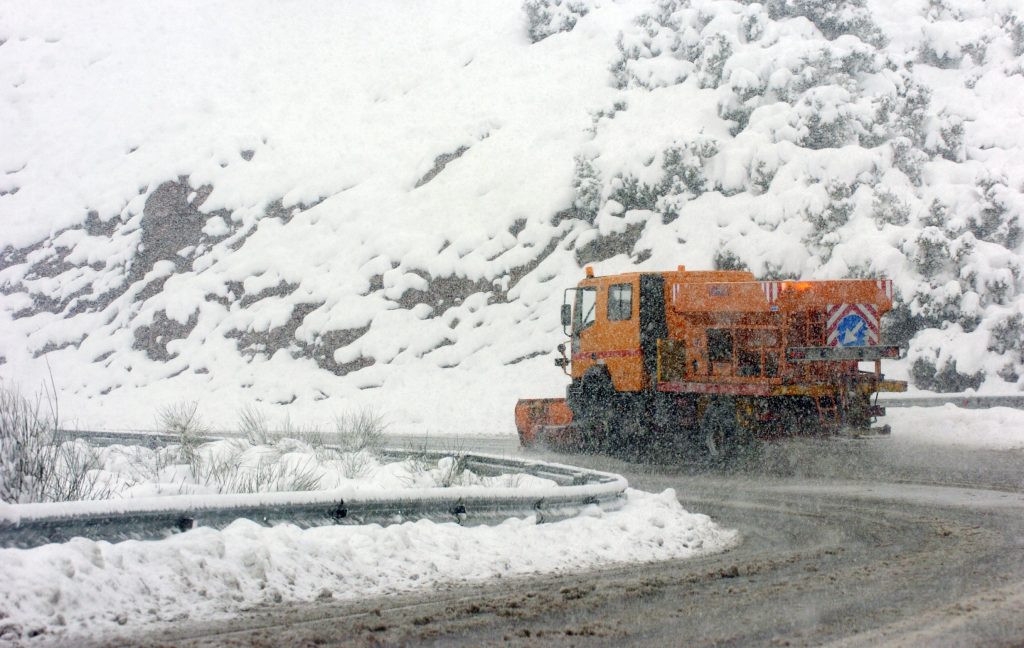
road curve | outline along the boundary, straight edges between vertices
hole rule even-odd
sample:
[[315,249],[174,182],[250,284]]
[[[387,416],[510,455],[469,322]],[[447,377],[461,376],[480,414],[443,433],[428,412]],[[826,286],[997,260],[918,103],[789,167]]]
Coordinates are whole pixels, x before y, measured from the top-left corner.
[[1021,645],[1024,632],[1024,452],[971,450],[900,443],[896,438],[864,441],[797,441],[769,446],[755,464],[730,471],[711,471],[690,465],[631,464],[603,457],[572,457],[543,453],[537,456],[625,474],[633,487],[654,491],[673,487],[687,510],[707,513],[723,525],[741,530],[743,542],[731,552],[692,560],[655,563],[572,574],[504,579],[484,584],[344,604],[328,602],[253,610],[228,621],[192,624],[150,637],[104,637],[100,643],[123,641],[135,645],[464,645],[696,645]]

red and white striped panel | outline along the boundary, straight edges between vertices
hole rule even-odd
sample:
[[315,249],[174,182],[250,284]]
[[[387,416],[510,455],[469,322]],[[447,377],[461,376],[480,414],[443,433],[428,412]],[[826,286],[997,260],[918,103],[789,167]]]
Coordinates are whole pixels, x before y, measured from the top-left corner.
[[894,293],[893,284],[892,280],[888,279],[877,279],[876,282],[877,287],[885,293],[886,297],[890,300],[892,300]]
[[871,304],[828,304],[827,309],[827,336],[826,345],[831,346],[858,346],[877,345],[879,341],[879,315],[876,307]]
[[769,304],[775,304],[781,291],[782,282],[778,281],[761,281],[760,284],[762,290]]

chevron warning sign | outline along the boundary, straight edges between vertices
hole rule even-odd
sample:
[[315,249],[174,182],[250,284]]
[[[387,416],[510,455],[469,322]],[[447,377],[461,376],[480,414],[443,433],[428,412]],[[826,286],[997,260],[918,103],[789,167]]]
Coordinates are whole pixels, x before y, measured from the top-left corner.
[[879,341],[879,319],[877,308],[870,304],[828,304],[827,309],[827,346],[839,346],[844,347],[877,345]]
[[780,281],[761,281],[760,284],[762,290],[769,304],[775,304],[781,292],[782,282]]

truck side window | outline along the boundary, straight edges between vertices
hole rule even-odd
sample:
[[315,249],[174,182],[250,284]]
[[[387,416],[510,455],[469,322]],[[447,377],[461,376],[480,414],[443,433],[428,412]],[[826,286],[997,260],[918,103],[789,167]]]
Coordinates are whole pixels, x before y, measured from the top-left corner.
[[707,329],[707,337],[708,359],[712,362],[731,362],[733,357],[733,338],[732,331],[728,329]]
[[621,321],[630,319],[632,311],[632,284],[617,284],[609,286],[608,293],[607,318],[610,321]]

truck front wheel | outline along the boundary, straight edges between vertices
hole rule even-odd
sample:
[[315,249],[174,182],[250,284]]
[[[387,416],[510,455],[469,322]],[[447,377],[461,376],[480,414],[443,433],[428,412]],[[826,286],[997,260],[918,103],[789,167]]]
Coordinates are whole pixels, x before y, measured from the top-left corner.
[[615,421],[615,390],[606,369],[602,371],[595,369],[586,373],[577,384],[571,388],[568,394],[568,404],[573,413],[573,422],[580,449],[585,452],[596,452],[605,449],[611,441],[611,434]]

